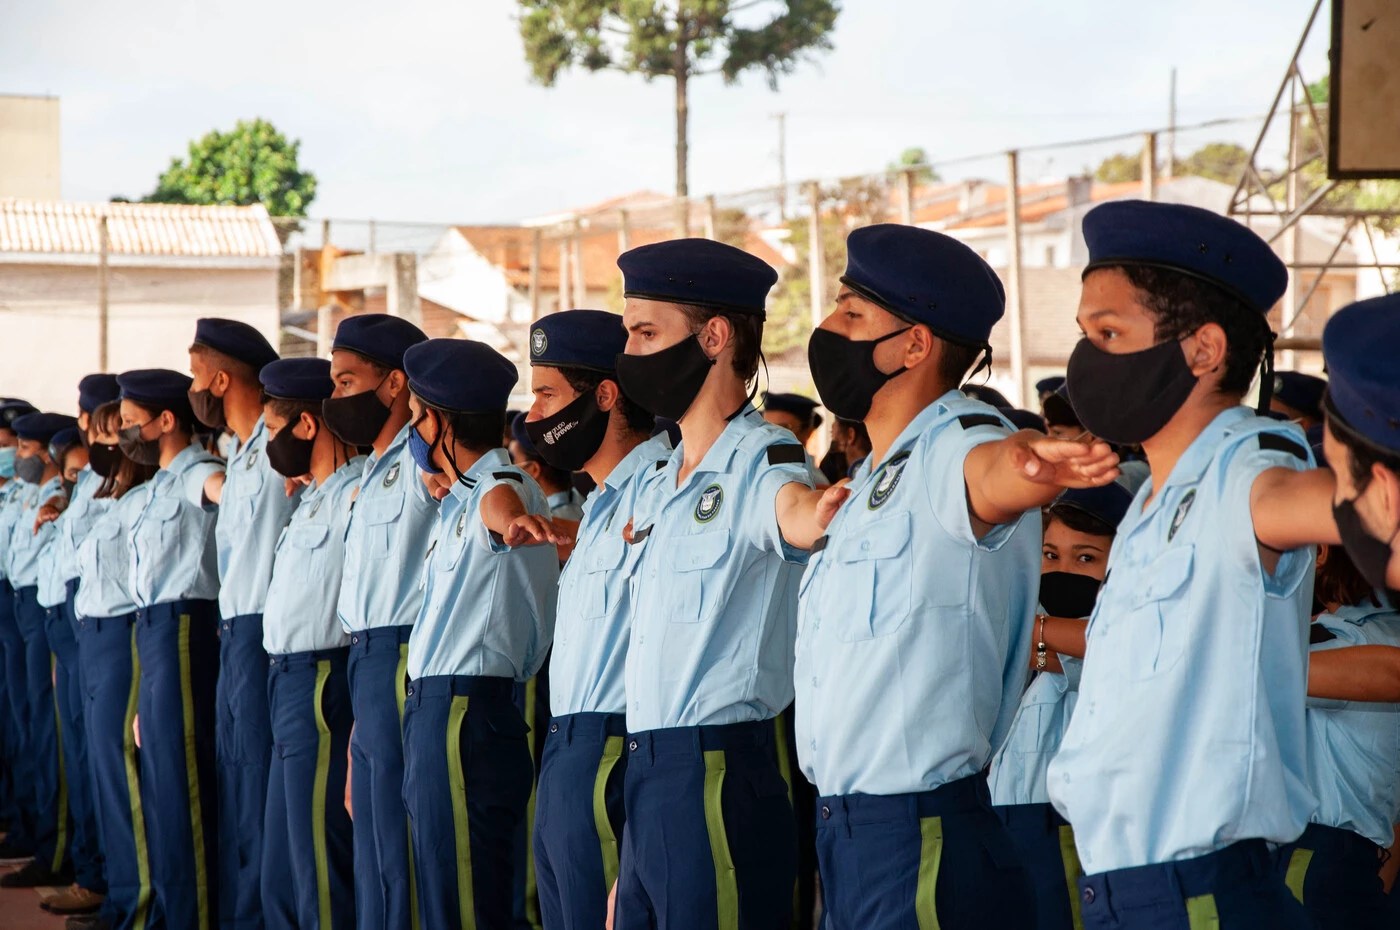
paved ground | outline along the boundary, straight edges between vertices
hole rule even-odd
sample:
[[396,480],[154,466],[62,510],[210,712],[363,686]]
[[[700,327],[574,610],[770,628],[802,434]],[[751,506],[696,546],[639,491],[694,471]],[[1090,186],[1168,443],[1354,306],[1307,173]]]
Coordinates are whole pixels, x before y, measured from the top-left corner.
[[[0,928],[7,930],[62,930],[66,919],[49,914],[39,907],[41,901],[57,893],[60,889],[55,888],[21,889],[0,888]],[[0,866],[0,874],[7,874],[17,870],[19,866]]]

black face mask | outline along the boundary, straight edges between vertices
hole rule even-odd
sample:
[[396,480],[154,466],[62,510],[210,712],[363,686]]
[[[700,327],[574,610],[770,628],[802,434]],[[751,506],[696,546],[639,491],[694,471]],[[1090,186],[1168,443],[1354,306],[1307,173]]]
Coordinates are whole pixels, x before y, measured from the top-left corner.
[[15,476],[22,481],[37,485],[42,483],[46,466],[42,459],[37,455],[17,457],[15,461]]
[[906,327],[873,340],[851,340],[831,331],[818,328],[811,335],[808,346],[809,364],[815,386],[824,406],[839,418],[861,422],[868,413],[874,396],[884,384],[908,370],[903,367],[886,374],[876,366],[873,355],[876,346],[913,328]]
[[121,452],[137,464],[146,465],[158,465],[160,460],[160,444],[158,439],[149,440],[142,438],[141,432],[151,421],[146,424],[134,425],[121,430],[119,434],[119,447]]
[[95,474],[105,479],[111,479],[116,475],[124,458],[118,444],[94,443],[89,446],[89,464]]
[[76,486],[76,481],[63,478],[61,482],[64,494],[71,497]]
[[187,393],[195,416],[200,422],[214,430],[219,430],[225,428],[227,424],[224,408],[224,399],[213,395],[211,389],[207,388],[199,391],[192,390]]
[[302,477],[310,472],[312,455],[315,439],[300,439],[293,434],[293,423],[289,423],[265,444],[269,464],[280,474],[289,478]]
[[1392,556],[1390,544],[1373,536],[1366,528],[1355,506],[1357,500],[1351,499],[1333,505],[1333,514],[1343,546],[1356,569],[1373,589],[1385,592],[1392,606],[1400,607],[1400,593],[1386,582],[1387,569]]
[[587,391],[553,415],[525,423],[525,429],[538,454],[547,464],[565,471],[581,471],[586,463],[597,453],[606,435],[610,414],[602,411],[596,402],[596,391]]
[[373,445],[390,416],[391,409],[379,399],[377,386],[371,390],[339,398],[329,398],[323,401],[322,415],[326,425],[335,436],[347,444],[361,447]]
[[715,363],[704,352],[696,336],[688,336],[675,345],[649,355],[620,354],[616,360],[616,370],[620,384],[625,394],[645,410],[657,416],[678,421],[691,406]]
[[1066,376],[1071,405],[1084,428],[1100,440],[1123,445],[1136,445],[1156,435],[1183,406],[1198,380],[1187,363],[1179,340],[1172,339],[1139,352],[1116,354],[1104,352],[1086,338],[1080,340],[1069,359]]
[[1073,619],[1088,617],[1092,612],[1102,583],[1091,576],[1061,571],[1042,573],[1040,581],[1039,602],[1047,615]]

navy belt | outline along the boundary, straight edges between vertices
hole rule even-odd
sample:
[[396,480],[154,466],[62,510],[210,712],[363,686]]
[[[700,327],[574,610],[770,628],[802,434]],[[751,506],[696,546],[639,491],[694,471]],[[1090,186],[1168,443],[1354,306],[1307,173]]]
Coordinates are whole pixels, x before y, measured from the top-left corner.
[[554,716],[549,726],[549,734],[555,734],[567,744],[571,744],[576,740],[587,740],[591,742],[604,742],[606,738],[627,735],[625,715],[620,713],[614,714],[587,712]]
[[994,809],[1008,827],[1031,828],[1054,832],[1068,823],[1049,802],[1041,803],[1010,805],[998,805]]
[[269,654],[269,663],[273,668],[289,671],[301,668],[308,668],[313,667],[321,661],[345,661],[348,656],[348,646],[334,649],[310,651],[284,654]]
[[412,624],[372,628],[350,633],[351,645],[363,651],[382,644],[387,643],[395,647],[408,642],[413,628]]
[[837,826],[900,822],[947,815],[991,810],[989,793],[984,775],[976,773],[927,791],[892,795],[853,794],[822,796],[817,799],[817,815],[820,821]]
[[1107,901],[1109,907],[1119,911],[1128,908],[1180,902],[1184,899],[1212,893],[1220,889],[1243,885],[1272,873],[1272,858],[1264,839],[1255,839],[1238,842],[1215,852],[1189,859],[1117,870],[1087,876],[1081,879],[1082,897],[1085,905],[1092,905],[1096,900]]
[[728,751],[765,749],[773,744],[774,723],[770,719],[734,724],[667,728],[631,733],[627,744],[630,753],[648,758],[663,756],[695,756],[707,751],[721,750]]
[[515,684],[512,678],[456,675],[425,676],[410,682],[405,692],[407,701],[416,704],[427,698],[465,696],[477,698],[511,701]]
[[1367,862],[1373,861],[1380,863],[1381,848],[1369,839],[1353,831],[1314,823],[1310,823],[1300,838],[1290,845],[1345,858],[1357,857]]

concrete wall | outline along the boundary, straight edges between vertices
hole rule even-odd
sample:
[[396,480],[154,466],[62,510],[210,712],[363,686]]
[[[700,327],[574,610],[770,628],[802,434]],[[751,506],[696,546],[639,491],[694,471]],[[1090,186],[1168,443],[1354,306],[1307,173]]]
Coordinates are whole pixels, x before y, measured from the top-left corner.
[[12,197],[55,200],[60,198],[60,141],[59,100],[55,97],[31,97],[0,95],[0,197]]
[[[0,396],[21,396],[42,408],[68,412],[76,405],[76,383],[83,375],[98,370],[97,269],[85,266],[0,264]],[[115,267],[110,272],[109,321],[109,370],[117,372],[135,368],[162,367],[188,372],[188,349],[198,317],[213,316],[243,320],[259,328],[276,346],[279,336],[276,268],[245,270],[212,270]]]

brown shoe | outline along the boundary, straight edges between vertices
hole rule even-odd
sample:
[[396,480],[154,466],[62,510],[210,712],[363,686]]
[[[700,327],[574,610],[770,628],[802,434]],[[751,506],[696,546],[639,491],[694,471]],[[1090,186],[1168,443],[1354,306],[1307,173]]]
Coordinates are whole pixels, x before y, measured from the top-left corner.
[[49,898],[41,904],[44,909],[59,915],[79,915],[95,913],[104,901],[104,895],[88,890],[74,883],[70,888]]

